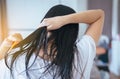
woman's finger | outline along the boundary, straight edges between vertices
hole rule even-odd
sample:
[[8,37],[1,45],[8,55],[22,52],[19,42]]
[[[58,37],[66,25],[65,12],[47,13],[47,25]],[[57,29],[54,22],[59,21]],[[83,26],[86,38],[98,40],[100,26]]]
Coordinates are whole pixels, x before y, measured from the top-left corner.
[[53,30],[53,26],[51,25],[50,24],[47,28],[47,30]]
[[13,34],[7,37],[9,38],[6,38],[12,41],[20,41],[24,39],[22,38],[21,34],[17,33],[15,33]]

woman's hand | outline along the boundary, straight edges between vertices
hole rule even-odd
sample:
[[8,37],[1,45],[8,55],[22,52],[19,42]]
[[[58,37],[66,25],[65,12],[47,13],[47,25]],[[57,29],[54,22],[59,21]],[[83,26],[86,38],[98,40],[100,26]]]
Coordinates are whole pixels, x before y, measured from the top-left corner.
[[9,42],[17,42],[18,40],[18,42],[22,40],[23,39],[20,33],[16,33],[12,34],[5,39],[9,40]]
[[64,16],[59,16],[55,17],[49,18],[44,19],[40,25],[39,24],[40,27],[45,26],[47,26],[48,31],[49,30],[53,30],[61,28],[63,25],[67,24],[65,19]]
[[22,35],[19,33],[15,33],[11,35],[7,38],[7,39],[12,42],[12,47],[10,48],[13,48],[15,44],[16,45],[18,43],[23,40]]
[[16,44],[20,42],[20,41],[24,39],[22,38],[21,34],[17,33],[15,33],[11,35],[6,38],[2,43],[0,47],[0,59],[4,58],[5,54]]

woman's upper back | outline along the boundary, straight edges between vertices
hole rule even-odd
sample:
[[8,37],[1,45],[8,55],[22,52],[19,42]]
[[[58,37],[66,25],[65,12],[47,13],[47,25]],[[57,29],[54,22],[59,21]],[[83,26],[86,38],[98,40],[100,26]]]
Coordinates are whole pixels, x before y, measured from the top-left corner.
[[[94,57],[95,57],[96,50],[95,43],[91,36],[87,35],[84,35],[81,39],[76,41],[77,51],[75,53],[74,62],[75,66],[73,66],[73,79],[80,79],[82,76],[82,79],[89,79],[90,77],[90,73],[92,66]],[[30,67],[28,71],[30,75],[30,78],[33,79],[39,79],[39,77],[43,76],[42,77],[41,79],[53,79],[53,75],[55,70],[56,70],[57,67],[55,65],[54,69],[47,73],[47,71],[45,74],[41,74],[44,72],[45,68],[44,66],[46,65],[45,62],[47,63],[51,63],[52,62],[45,61],[39,57],[38,56],[34,64]],[[15,67],[14,65],[14,69],[13,69],[15,74],[14,75],[15,79],[27,79],[27,77],[25,71],[25,55],[22,56],[18,58]],[[10,79],[10,71],[6,66],[4,60],[3,60],[1,61],[0,62],[0,69],[1,75],[0,73],[1,79]],[[31,65],[34,60],[35,56],[36,55],[33,55],[30,60],[29,66]],[[56,79],[61,79],[60,77]]]

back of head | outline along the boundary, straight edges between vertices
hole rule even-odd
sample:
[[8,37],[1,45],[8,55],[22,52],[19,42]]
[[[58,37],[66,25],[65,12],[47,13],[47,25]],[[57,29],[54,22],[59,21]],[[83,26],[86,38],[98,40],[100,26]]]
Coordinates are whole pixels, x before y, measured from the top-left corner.
[[[57,67],[56,73],[54,74],[54,78],[61,77],[63,79],[72,79],[72,69],[74,57],[75,46],[75,42],[77,38],[78,32],[78,24],[67,24],[60,28],[60,29],[48,31],[52,34],[48,37],[50,38],[47,37],[48,32],[46,27],[43,27],[39,28],[31,34],[25,39],[15,46],[14,48],[16,48],[20,47],[21,48],[18,52],[17,50],[13,55],[11,62],[10,68],[12,68],[13,64],[17,57],[19,57],[24,53],[26,53],[26,64],[25,62],[26,68],[26,72],[28,75],[29,77],[29,74],[27,70],[29,69],[28,67],[29,61],[33,54],[34,52],[36,56],[36,58],[39,54],[41,49],[43,49],[45,55],[46,53],[50,59],[51,58],[52,61],[51,62],[47,67],[45,71],[49,71],[49,69],[54,68],[54,65],[58,66]],[[62,5],[57,5],[53,7],[47,12],[47,13],[43,19],[46,18],[50,18],[52,17],[65,15],[75,13],[75,12],[72,8]],[[48,48],[51,51],[49,52],[48,53]],[[6,63],[7,61],[7,55],[6,57]],[[27,52],[24,52],[25,51]],[[56,56],[53,56],[54,55]]]
[[[59,29],[50,31],[51,33],[51,37],[54,37],[52,38],[56,41],[54,41],[58,50],[61,51],[63,50],[61,49],[67,49],[68,52],[68,50],[71,51],[70,49],[74,47],[75,46],[75,42],[77,38],[78,34],[78,24],[77,23],[75,24],[69,24],[65,25]],[[71,14],[76,12],[71,8],[67,6],[61,5],[57,5],[53,7],[47,12],[47,13],[44,18],[49,18],[57,16],[61,16]]]
[[[55,30],[51,31],[53,35],[57,38],[61,37],[60,38],[61,40],[64,39],[66,39],[64,40],[62,41],[67,41],[65,40],[69,41],[70,40],[73,40],[75,43],[78,33],[78,24],[66,24],[68,25],[64,25],[62,28]],[[57,5],[53,7],[52,7],[47,13],[44,18],[49,18],[57,16],[61,16],[71,14],[76,12],[71,8],[67,6],[61,5]],[[67,39],[69,39],[69,40],[67,40]]]
[[[58,76],[62,76],[62,79],[71,79],[72,77],[72,66],[74,58],[75,44],[76,38],[77,40],[78,32],[78,24],[68,24],[66,25],[65,25],[59,29],[51,31],[49,32],[51,32],[51,36],[49,37],[53,37],[54,41],[53,43],[53,47],[56,46],[55,50],[57,50],[57,54],[55,59],[53,59],[53,65],[54,63],[58,65],[59,72],[56,72],[60,75]],[[55,6],[49,10],[45,17],[45,18],[49,18],[52,17],[65,15],[75,13],[75,12],[72,8],[62,5],[59,5]]]

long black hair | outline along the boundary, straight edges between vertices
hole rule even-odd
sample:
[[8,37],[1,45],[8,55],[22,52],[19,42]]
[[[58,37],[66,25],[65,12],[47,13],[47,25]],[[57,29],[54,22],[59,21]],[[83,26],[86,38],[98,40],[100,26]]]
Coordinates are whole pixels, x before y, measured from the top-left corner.
[[[53,77],[53,79],[56,79],[57,77],[61,77],[61,79],[72,79],[73,73],[72,69],[74,61],[74,55],[76,47],[75,42],[77,38],[78,34],[78,24],[76,23],[74,24],[69,24],[65,25],[59,29],[55,30],[48,31],[51,33],[49,37],[47,36],[48,34],[47,28],[45,27],[43,27],[39,28],[32,33],[26,38],[18,44],[15,46],[14,46],[13,50],[17,48],[19,48],[20,49],[16,51],[12,51],[12,53],[7,54],[5,58],[6,64],[9,68],[11,70],[11,74],[14,74],[12,70],[13,70],[13,65],[19,56],[20,58],[23,54],[27,55],[25,57],[25,66],[26,70],[25,71],[28,77],[29,78],[30,78],[29,76],[30,74],[28,72],[29,68],[33,66],[28,67],[29,61],[33,54],[36,56],[33,63],[33,65],[36,59],[39,55],[41,49],[42,49],[44,53],[43,56],[43,60],[45,55],[46,57],[46,54],[51,61],[51,63],[49,64],[47,64],[45,72],[54,67],[54,66],[58,66],[57,67],[56,71]],[[62,5],[57,5],[53,7],[47,12],[47,13],[43,19],[52,17],[65,15],[75,13],[75,12],[72,8]],[[7,64],[9,63],[7,60],[10,54],[12,54],[11,64]]]

